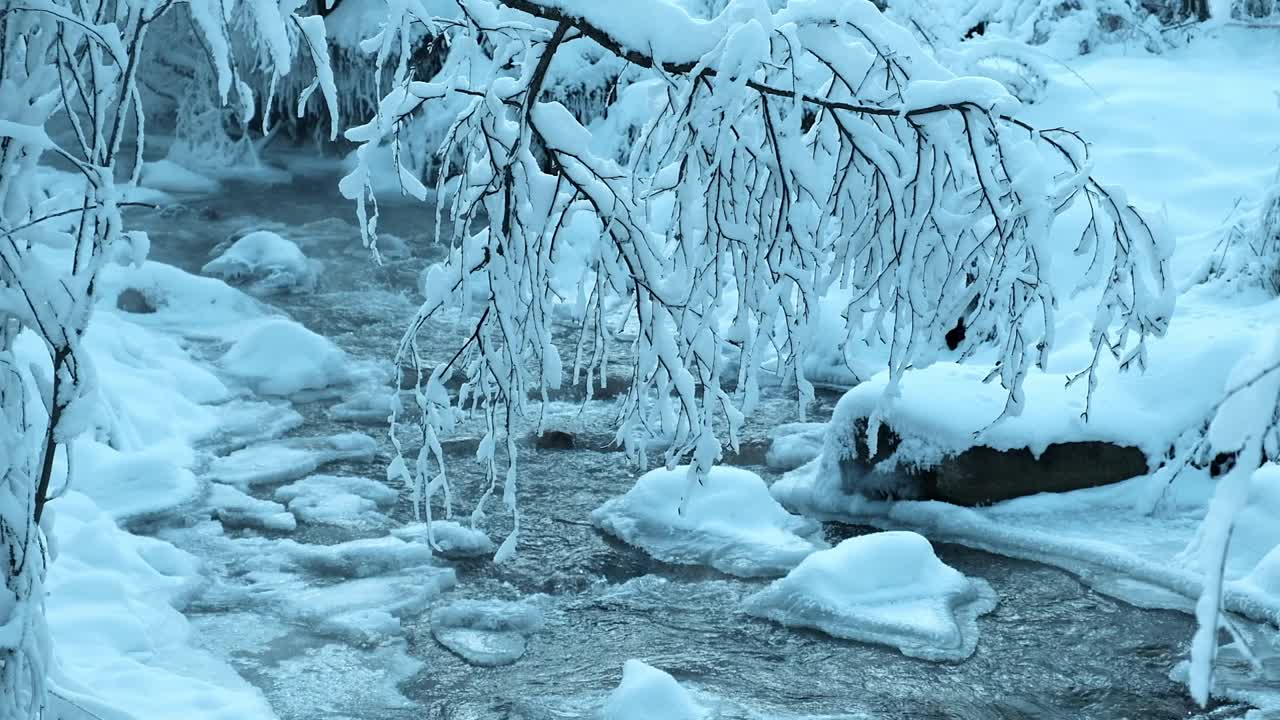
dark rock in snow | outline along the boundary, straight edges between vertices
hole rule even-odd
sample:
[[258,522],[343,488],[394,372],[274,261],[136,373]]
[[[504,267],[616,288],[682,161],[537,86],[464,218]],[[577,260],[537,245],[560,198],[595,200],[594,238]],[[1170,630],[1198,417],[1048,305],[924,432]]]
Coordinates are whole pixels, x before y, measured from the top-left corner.
[[119,293],[116,303],[117,308],[125,312],[137,314],[152,314],[158,311],[155,305],[142,291],[133,288],[126,288]]
[[1100,441],[1077,441],[1050,444],[1038,458],[1027,448],[1005,450],[976,446],[944,459],[931,468],[896,467],[886,470],[877,466],[892,455],[902,441],[896,432],[882,423],[877,438],[877,453],[867,462],[866,420],[859,420],[853,429],[857,456],[839,461],[843,489],[878,499],[928,499],[969,506],[986,504],[1043,492],[1064,492],[1116,483],[1149,472],[1146,457],[1139,449]]
[[574,434],[570,432],[559,430],[547,430],[542,433],[533,437],[533,444],[537,449],[552,450],[573,450],[576,446],[576,439]]

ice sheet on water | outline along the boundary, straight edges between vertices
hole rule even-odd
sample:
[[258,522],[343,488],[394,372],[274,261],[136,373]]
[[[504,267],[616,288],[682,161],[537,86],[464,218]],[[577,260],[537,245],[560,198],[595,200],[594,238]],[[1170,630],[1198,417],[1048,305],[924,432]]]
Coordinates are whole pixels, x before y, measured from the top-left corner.
[[280,542],[278,547],[292,562],[313,573],[351,578],[367,577],[386,574],[428,564],[432,561],[432,552],[428,546],[416,543],[408,543],[398,538],[385,536],[375,538],[359,539],[332,545],[303,544],[287,539]]
[[320,267],[316,261],[310,260],[294,242],[270,231],[257,230],[237,239],[216,258],[202,267],[201,273],[215,276],[230,282],[244,285],[249,292],[259,295],[287,292],[304,292],[314,290]]
[[380,610],[396,617],[422,612],[442,593],[456,585],[456,576],[451,568],[422,566],[393,575],[361,578],[330,585],[281,588],[273,597],[287,614],[300,621],[319,622],[341,614],[364,610]]
[[692,695],[669,674],[639,660],[631,659],[624,664],[622,681],[607,699],[603,711],[604,720],[647,720],[660,717],[666,720],[700,720],[709,716],[708,711],[695,701]]
[[276,401],[236,400],[219,407],[219,428],[203,438],[203,445],[225,451],[234,451],[251,444],[274,439],[303,425],[303,417],[287,402]]
[[384,512],[395,505],[399,495],[397,491],[380,482],[362,477],[327,475],[312,475],[296,482],[278,488],[274,495],[275,499],[288,505],[290,511],[303,522],[354,528],[373,528],[385,525],[389,521]]
[[[818,522],[787,513],[771,496],[762,478],[750,471],[724,467],[715,467],[700,485],[691,485],[686,466],[674,470],[658,469],[645,473],[625,495],[609,500],[591,514],[594,524],[663,561],[684,564],[705,564],[730,574],[741,576],[782,575],[811,553],[824,547]],[[687,492],[689,496],[682,509],[681,500]]]
[[531,601],[513,602],[493,600],[461,600],[434,609],[431,615],[432,634],[440,644],[470,664],[485,667],[492,667],[515,663],[526,652],[528,636],[543,627],[543,613]]
[[257,485],[284,482],[306,476],[323,465],[342,460],[370,460],[375,456],[377,445],[374,439],[362,433],[345,433],[327,436],[287,439],[250,446],[216,459],[210,463],[205,475],[210,479],[243,489]]
[[984,580],[967,577],[938,560],[927,538],[910,531],[875,533],[847,539],[834,548],[811,554],[786,576],[743,602],[746,612],[787,625],[814,628],[836,637],[895,646],[907,655],[930,660],[959,661],[972,654],[978,641],[977,617],[995,608],[996,594]]
[[206,501],[217,518],[227,527],[249,528],[280,532],[290,532],[296,529],[297,523],[295,518],[282,504],[253,497],[232,486],[216,482],[210,484],[210,491]]
[[398,397],[391,390],[384,388],[359,390],[346,397],[340,402],[329,408],[328,415],[334,420],[383,425],[387,423]]
[[[436,550],[442,557],[451,558],[476,557],[490,555],[495,552],[496,546],[484,531],[466,526],[451,520],[432,520],[430,531]],[[415,539],[421,542],[428,542],[428,528],[426,523],[413,523],[392,529],[392,535],[407,539]]]

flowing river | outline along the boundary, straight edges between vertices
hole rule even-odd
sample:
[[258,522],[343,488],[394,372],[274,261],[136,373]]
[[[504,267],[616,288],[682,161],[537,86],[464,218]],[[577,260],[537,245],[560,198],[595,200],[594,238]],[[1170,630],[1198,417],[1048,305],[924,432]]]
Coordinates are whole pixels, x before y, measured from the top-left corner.
[[[1000,595],[999,608],[978,620],[981,636],[975,655],[962,663],[934,663],[906,657],[891,648],[845,641],[748,617],[737,610],[739,600],[766,582],[732,578],[711,570],[663,564],[602,534],[589,524],[590,510],[628,489],[638,473],[608,444],[608,397],[580,404],[570,397],[558,404],[561,429],[576,434],[572,448],[539,448],[522,439],[519,501],[523,520],[519,552],[511,562],[495,566],[487,558],[453,561],[459,583],[436,600],[533,598],[546,620],[520,661],[505,667],[472,667],[434,641],[427,609],[403,618],[401,636],[367,642],[340,641],[265,606],[224,600],[218,593],[205,593],[185,609],[207,645],[258,687],[285,720],[327,718],[488,720],[596,717],[628,658],[639,658],[674,675],[725,718],[1063,718],[1176,718],[1197,714],[1182,685],[1169,679],[1170,668],[1184,656],[1194,619],[1178,612],[1139,609],[1095,592],[1062,570],[951,545],[937,545],[939,558],[966,574],[986,578]],[[185,198],[181,207],[131,214],[135,225],[152,233],[152,258],[197,273],[217,244],[247,229],[271,229],[296,241],[324,266],[316,292],[266,297],[275,307],[335,342],[355,359],[388,360],[417,304],[417,274],[438,250],[430,242],[431,213],[425,206],[384,205],[380,230],[407,240],[411,253],[376,266],[360,246],[352,205],[337,195],[334,169],[319,167],[274,187],[228,181],[216,196]],[[337,463],[323,471],[383,479],[390,446],[384,425],[332,420],[333,397],[294,403],[305,422],[285,437],[307,437],[354,431],[377,437],[381,450],[375,461]],[[194,528],[209,517],[182,512],[145,527],[205,558],[216,587],[254,583],[253,558],[211,551]],[[748,423],[746,445],[733,461],[774,480],[777,475],[762,465],[769,427],[795,420],[795,403],[781,396],[768,399]],[[475,430],[466,424],[446,447],[459,507],[466,515],[484,478],[474,459]],[[330,544],[387,532],[302,523],[292,534],[228,529],[229,536]],[[458,337],[443,323],[424,344],[429,352],[447,354]],[[490,535],[499,542],[509,526],[500,502],[489,503]],[[822,395],[808,419],[825,420],[838,396]],[[393,525],[413,522],[412,509],[404,498],[390,513]],[[829,541],[866,530],[833,524],[826,527]],[[1211,717],[1241,717],[1245,707],[1218,707]],[[331,585],[345,578],[316,576],[308,582]],[[271,498],[271,485],[252,490],[257,497]]]

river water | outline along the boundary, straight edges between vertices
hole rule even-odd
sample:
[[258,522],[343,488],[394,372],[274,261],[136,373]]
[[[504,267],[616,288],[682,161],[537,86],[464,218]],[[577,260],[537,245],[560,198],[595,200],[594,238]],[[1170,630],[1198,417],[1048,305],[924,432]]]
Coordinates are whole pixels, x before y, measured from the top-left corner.
[[[228,659],[287,720],[325,718],[489,720],[595,717],[629,657],[641,659],[674,675],[725,718],[1170,718],[1197,715],[1182,685],[1169,679],[1170,668],[1184,657],[1194,620],[1183,613],[1139,609],[1095,592],[1062,570],[951,545],[937,545],[939,558],[967,574],[987,579],[1001,597],[998,609],[978,620],[981,636],[976,653],[964,663],[936,663],[908,658],[889,648],[835,639],[816,632],[784,628],[737,612],[738,600],[763,585],[704,569],[666,565],[599,533],[588,522],[589,511],[628,488],[637,474],[617,451],[605,446],[608,399],[562,406],[560,427],[578,435],[572,449],[522,449],[519,498],[524,523],[518,555],[499,567],[485,559],[454,562],[459,584],[441,598],[535,598],[547,621],[520,662],[504,668],[478,668],[465,663],[433,640],[427,611],[404,619],[403,639],[360,645],[335,640],[262,607],[197,598],[187,611],[210,649]],[[197,273],[214,246],[236,233],[265,227],[292,238],[325,266],[316,293],[269,297],[268,301],[360,359],[389,359],[416,304],[416,274],[438,250],[428,241],[431,214],[426,208],[384,203],[380,230],[407,240],[412,254],[375,266],[360,245],[352,207],[338,196],[333,169],[316,169],[280,186],[228,183],[216,196],[184,199],[182,207],[133,215],[134,226],[151,231],[153,258]],[[325,471],[384,478],[388,444],[384,426],[333,421],[326,414],[331,400],[294,404],[306,422],[288,435],[301,437],[359,430],[380,439],[383,456],[370,463],[344,463]],[[746,446],[738,461],[771,481],[777,477],[761,464],[770,426],[796,419],[794,403],[777,396],[749,420]],[[468,508],[482,486],[482,473],[473,461],[475,433],[465,425],[448,451],[460,508]],[[328,544],[377,533],[304,523],[290,536],[301,542]],[[181,531],[203,518],[176,515],[153,530],[199,554],[206,548]],[[448,353],[457,331],[444,324],[430,329],[429,352]],[[235,585],[237,561],[207,557],[218,581]],[[492,503],[492,537],[499,541],[508,528],[500,504]],[[811,420],[826,419],[837,396],[825,395],[810,411]],[[865,529],[832,524],[825,530],[832,542]],[[398,524],[414,519],[406,500],[391,512]],[[1244,708],[1218,707],[1212,717],[1240,717]],[[270,487],[254,489],[258,497],[270,497]]]

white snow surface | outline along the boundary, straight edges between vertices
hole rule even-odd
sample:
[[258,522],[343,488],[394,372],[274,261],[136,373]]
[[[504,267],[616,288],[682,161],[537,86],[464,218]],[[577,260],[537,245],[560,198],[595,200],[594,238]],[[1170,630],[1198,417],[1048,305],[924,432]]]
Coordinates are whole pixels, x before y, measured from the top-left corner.
[[318,263],[309,259],[294,242],[270,231],[258,230],[249,233],[238,239],[216,258],[202,267],[201,272],[232,282],[245,284],[252,293],[262,295],[280,292],[294,292],[314,290],[319,270]]
[[820,538],[820,526],[816,521],[790,514],[772,498],[762,478],[747,470],[716,466],[699,485],[691,485],[688,466],[669,470],[662,468],[645,473],[626,494],[605,502],[592,513],[592,521],[600,528],[666,562],[707,565],[737,576],[775,576],[785,573],[812,552],[827,546]]
[[906,655],[932,660],[962,661],[974,652],[978,641],[977,617],[995,608],[996,594],[984,580],[967,577],[938,560],[928,540],[915,532],[877,532],[847,539],[833,548],[811,554],[787,575],[744,601],[745,611],[787,625],[815,628],[837,637],[896,646]]
[[392,529],[392,534],[398,537],[433,543],[435,549],[442,557],[457,558],[488,556],[495,552],[496,546],[486,533],[482,530],[464,525],[456,521],[433,519],[429,526],[425,523],[413,523]]

